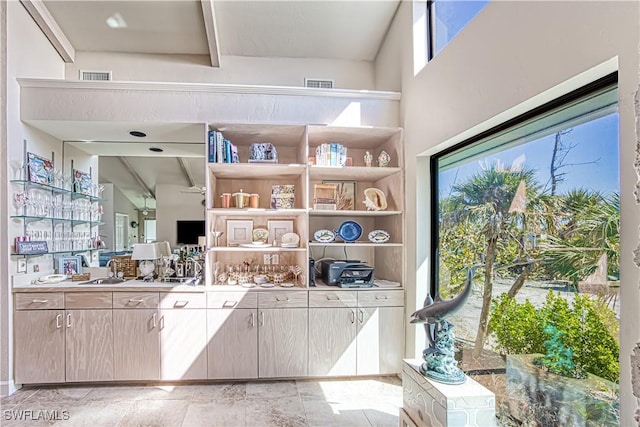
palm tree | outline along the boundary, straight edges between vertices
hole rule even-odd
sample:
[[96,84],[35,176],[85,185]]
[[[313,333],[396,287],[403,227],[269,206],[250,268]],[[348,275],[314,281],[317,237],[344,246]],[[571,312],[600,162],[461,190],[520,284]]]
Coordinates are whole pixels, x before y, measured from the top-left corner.
[[493,284],[492,280],[498,245],[500,240],[504,238],[509,238],[509,229],[517,220],[517,215],[509,212],[513,200],[516,195],[519,184],[524,181],[529,189],[533,190],[534,180],[534,171],[530,169],[513,170],[505,169],[496,163],[482,169],[465,182],[454,186],[452,190],[452,201],[454,205],[462,206],[467,217],[472,221],[481,225],[481,234],[485,240],[485,247],[482,256],[485,265],[484,280],[483,303],[475,342],[474,353],[475,358],[481,354],[488,332],[488,321],[491,304]]

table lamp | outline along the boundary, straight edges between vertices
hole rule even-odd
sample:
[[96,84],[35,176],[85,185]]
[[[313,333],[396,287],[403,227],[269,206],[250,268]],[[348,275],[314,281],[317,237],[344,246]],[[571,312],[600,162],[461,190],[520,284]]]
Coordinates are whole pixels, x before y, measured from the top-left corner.
[[155,243],[142,243],[133,245],[132,260],[140,260],[139,267],[140,271],[144,279],[153,278],[155,267],[154,260],[157,260],[160,256],[157,247]]

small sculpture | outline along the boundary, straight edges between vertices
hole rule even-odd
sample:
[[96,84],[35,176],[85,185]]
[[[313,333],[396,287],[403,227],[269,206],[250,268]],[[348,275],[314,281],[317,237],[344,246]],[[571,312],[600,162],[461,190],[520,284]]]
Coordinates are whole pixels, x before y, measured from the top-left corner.
[[472,287],[472,281],[476,268],[480,265],[475,265],[470,268],[467,274],[467,278],[462,292],[454,298],[447,300],[441,300],[437,293],[434,299],[428,294],[425,300],[424,307],[410,315],[415,318],[410,323],[424,323],[427,345],[423,352],[423,359],[425,360],[420,369],[424,375],[436,381],[448,384],[463,384],[466,380],[466,376],[458,366],[454,356],[455,350],[454,346],[455,336],[453,332],[454,325],[444,319],[460,309],[469,297]]
[[381,167],[386,167],[390,164],[391,159],[390,155],[384,150],[382,150],[378,157],[378,166]]
[[366,151],[366,152],[363,159],[366,167],[371,167],[372,165],[373,159],[373,155],[368,151]]

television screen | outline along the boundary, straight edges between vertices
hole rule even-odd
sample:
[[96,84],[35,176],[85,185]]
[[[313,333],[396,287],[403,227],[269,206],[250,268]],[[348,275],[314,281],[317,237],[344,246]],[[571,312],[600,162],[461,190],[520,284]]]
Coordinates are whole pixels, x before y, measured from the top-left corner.
[[198,244],[198,237],[205,235],[205,220],[178,220],[177,223],[177,244]]

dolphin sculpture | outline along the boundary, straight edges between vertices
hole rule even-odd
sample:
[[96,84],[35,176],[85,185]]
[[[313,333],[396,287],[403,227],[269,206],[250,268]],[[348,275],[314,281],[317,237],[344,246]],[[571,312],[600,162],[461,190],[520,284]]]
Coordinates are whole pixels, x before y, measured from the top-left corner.
[[[447,300],[442,300],[437,293],[434,300],[428,294],[426,300],[423,308],[411,314],[414,318],[410,323],[425,323],[425,330],[429,324],[432,328],[434,324],[458,311],[464,304],[471,293],[473,276],[476,268],[484,264],[479,264],[471,267],[467,273],[467,278],[462,292],[454,298]],[[427,337],[430,342],[431,335],[427,329]]]

